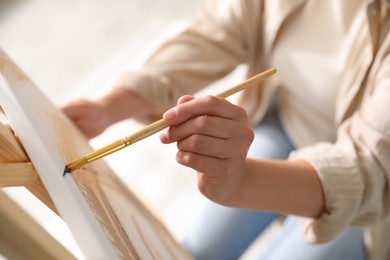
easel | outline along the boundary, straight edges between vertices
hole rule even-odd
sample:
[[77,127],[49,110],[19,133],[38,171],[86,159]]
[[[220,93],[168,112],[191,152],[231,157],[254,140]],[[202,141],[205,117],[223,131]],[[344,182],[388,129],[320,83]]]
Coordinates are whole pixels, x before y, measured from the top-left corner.
[[[0,253],[11,259],[76,259],[73,255],[52,237],[37,223],[13,201],[0,190]],[[55,213],[59,215],[57,210],[34,167],[14,133],[11,127],[0,122],[0,187],[8,187],[23,186],[25,187]],[[0,106],[0,113],[4,113]]]

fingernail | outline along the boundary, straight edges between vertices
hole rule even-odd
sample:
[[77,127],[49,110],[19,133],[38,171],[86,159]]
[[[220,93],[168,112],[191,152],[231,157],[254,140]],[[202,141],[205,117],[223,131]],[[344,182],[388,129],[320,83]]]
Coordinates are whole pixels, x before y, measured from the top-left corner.
[[163,118],[166,120],[172,120],[176,118],[176,109],[171,109],[167,111],[163,114]]
[[161,142],[165,143],[166,141],[167,143],[168,138],[167,134],[167,130],[163,130],[160,134],[160,138]]

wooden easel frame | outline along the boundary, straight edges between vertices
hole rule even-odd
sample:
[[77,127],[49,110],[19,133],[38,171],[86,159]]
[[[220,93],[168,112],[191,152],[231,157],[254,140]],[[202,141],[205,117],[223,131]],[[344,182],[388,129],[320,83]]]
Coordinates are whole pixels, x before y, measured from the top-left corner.
[[[26,259],[76,259],[73,255],[50,235],[12,200],[0,190],[0,253],[11,259],[21,258]],[[11,127],[0,122],[0,187],[10,187],[23,186],[25,187],[55,213],[59,215],[57,210],[34,167],[14,133]],[[0,106],[0,113],[4,113],[1,108]]]
[[15,136],[10,126],[0,123],[0,187],[8,187],[23,186],[25,187],[54,212],[59,215],[55,206],[36,171],[25,152],[22,146]]

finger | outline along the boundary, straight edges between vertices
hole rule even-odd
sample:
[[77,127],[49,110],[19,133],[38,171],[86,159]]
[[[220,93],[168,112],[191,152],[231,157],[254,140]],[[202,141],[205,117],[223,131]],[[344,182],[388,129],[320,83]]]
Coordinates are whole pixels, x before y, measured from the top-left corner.
[[181,97],[180,97],[177,102],[177,105],[179,105],[183,103],[185,103],[189,101],[194,99],[194,97],[190,95],[185,95]]
[[231,104],[231,103],[224,99],[219,97],[211,96],[205,96],[203,97],[197,98],[181,104],[171,109],[164,113],[163,117],[166,122],[170,125],[176,125],[181,123],[193,117],[201,115],[209,115],[221,117],[228,119],[232,119],[241,116],[247,117],[243,109]]
[[231,139],[228,143],[225,139],[221,139],[208,136],[194,134],[187,138],[177,142],[177,146],[180,151],[189,152],[210,157],[214,157],[220,159],[226,159],[234,157],[237,157],[241,154],[246,155],[245,147],[239,144],[240,139]]
[[60,108],[65,115],[72,119],[74,119],[78,118],[80,113],[79,113],[78,109],[73,108],[75,107],[69,106],[62,106],[64,107],[60,107]]
[[217,137],[218,138],[226,139],[231,137],[236,129],[235,124],[230,120],[218,117],[210,116],[200,116],[191,119],[182,124],[170,127],[165,131],[160,134],[160,140],[164,143],[171,143],[188,137],[193,134],[198,134]]
[[79,99],[81,100],[75,100],[71,102],[61,106],[60,108],[68,117],[73,118],[77,118],[81,116],[82,114],[81,110],[82,111],[85,109],[87,100]]
[[217,158],[189,152],[179,151],[176,155],[177,162],[184,166],[189,167],[199,172],[206,173],[210,177],[219,177],[223,173],[229,171],[230,166],[229,159],[221,159]]

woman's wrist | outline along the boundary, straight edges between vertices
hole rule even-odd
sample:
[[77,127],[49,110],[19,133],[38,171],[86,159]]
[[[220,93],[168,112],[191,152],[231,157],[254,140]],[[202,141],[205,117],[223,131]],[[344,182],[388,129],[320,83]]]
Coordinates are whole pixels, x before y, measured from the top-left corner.
[[122,87],[116,87],[111,90],[111,92],[97,100],[96,103],[102,107],[103,107],[107,114],[108,119],[110,125],[115,123],[129,118],[145,116],[149,114],[153,111],[153,106],[138,95],[133,92],[132,91]]

